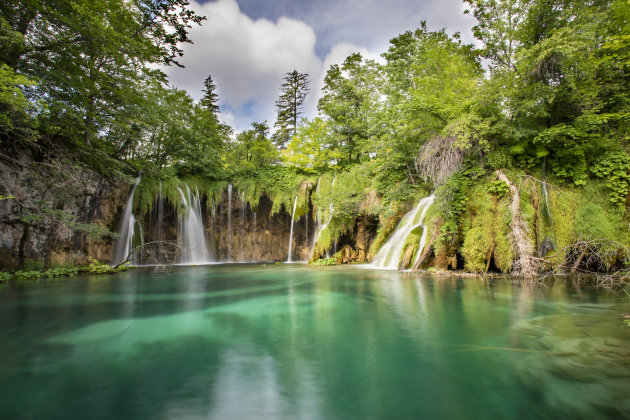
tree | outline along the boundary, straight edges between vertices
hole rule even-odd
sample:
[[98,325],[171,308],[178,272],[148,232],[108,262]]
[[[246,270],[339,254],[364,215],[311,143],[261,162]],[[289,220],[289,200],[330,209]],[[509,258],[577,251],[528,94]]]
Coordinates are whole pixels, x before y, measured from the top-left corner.
[[378,82],[380,71],[378,64],[371,60],[364,60],[360,53],[356,53],[347,57],[342,65],[332,65],[329,69],[324,80],[323,94],[318,103],[318,108],[321,113],[326,116],[333,131],[339,139],[339,149],[345,157],[338,162],[342,167],[359,162],[361,157],[366,154],[367,139],[371,136],[373,109],[377,104],[379,95]]
[[238,134],[235,141],[230,144],[231,148],[228,151],[228,167],[235,173],[243,172],[250,173],[254,173],[262,167],[275,163],[278,158],[278,152],[271,141],[268,137],[269,127],[266,121],[262,122],[252,122],[252,129],[246,130]]
[[275,125],[278,129],[275,138],[276,143],[282,148],[289,139],[296,134],[299,116],[302,114],[301,108],[309,90],[309,85],[308,74],[300,73],[296,70],[286,74],[281,87],[281,94],[276,104],[278,114]]
[[414,158],[419,150],[431,140],[443,137],[442,132],[453,121],[459,118],[468,111],[473,100],[482,71],[471,46],[465,45],[455,37],[450,37],[443,31],[430,32],[423,21],[421,27],[412,32],[407,32],[391,40],[390,48],[382,55],[387,61],[384,67],[385,79],[381,86],[385,97],[377,113],[379,133],[371,138],[371,149],[380,167],[379,177],[388,177],[386,185],[406,179],[414,185],[417,180]]
[[142,100],[144,87],[153,79],[165,81],[165,75],[150,64],[180,65],[177,60],[183,53],[179,43],[189,42],[188,29],[192,23],[199,23],[204,19],[188,8],[188,0],[74,0],[43,0],[21,1],[9,0],[0,4],[0,64],[7,64],[15,71],[37,81],[37,85],[26,91],[31,101],[39,100],[46,104],[45,111],[39,114],[42,124],[40,128],[52,135],[82,141],[87,145],[104,136],[115,122],[135,120],[135,111]]
[[322,172],[330,168],[337,168],[337,163],[342,157],[337,145],[336,136],[331,130],[330,125],[319,116],[311,121],[303,121],[296,134],[289,142],[286,149],[282,153],[282,158],[287,166],[297,168],[307,172]]
[[220,112],[218,104],[219,99],[217,93],[215,92],[216,88],[211,76],[208,76],[204,82],[204,90],[203,88],[204,95],[200,102],[202,106],[208,110],[215,115]]
[[471,6],[464,13],[471,14],[477,19],[477,23],[473,28],[473,35],[483,43],[484,47],[481,51],[482,56],[490,60],[491,68],[501,68],[515,70],[515,54],[521,43],[519,36],[519,26],[525,18],[527,10],[527,3],[520,0],[463,0]]

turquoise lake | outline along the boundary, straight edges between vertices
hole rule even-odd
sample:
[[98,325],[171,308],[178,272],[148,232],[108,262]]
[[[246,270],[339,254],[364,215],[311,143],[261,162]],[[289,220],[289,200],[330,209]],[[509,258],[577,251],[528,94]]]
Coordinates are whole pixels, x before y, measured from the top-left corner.
[[630,418],[630,327],[623,326],[624,314],[630,314],[629,296],[564,280],[539,284],[510,280],[377,271],[358,267],[313,267],[297,264],[246,265],[236,264],[195,267],[175,267],[167,273],[153,273],[151,269],[138,269],[112,276],[87,276],[2,286],[0,299],[0,419],[569,419]]

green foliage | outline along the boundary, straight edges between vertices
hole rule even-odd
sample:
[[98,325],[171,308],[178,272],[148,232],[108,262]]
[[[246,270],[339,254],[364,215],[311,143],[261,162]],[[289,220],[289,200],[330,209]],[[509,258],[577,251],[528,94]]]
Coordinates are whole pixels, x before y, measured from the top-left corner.
[[10,280],[13,276],[11,273],[4,271],[0,271],[0,283],[2,283]]
[[377,232],[376,236],[371,244],[370,250],[370,254],[375,255],[381,247],[387,240],[396,227],[401,217],[392,216],[387,218],[381,218],[379,226]]
[[591,170],[596,176],[606,180],[606,185],[610,192],[610,200],[613,204],[620,205],[625,203],[628,195],[630,182],[630,155],[620,152],[611,152],[601,158]]
[[12,40],[0,49],[0,63],[9,64],[15,72],[40,82],[29,90],[29,97],[41,100],[46,106],[38,110],[42,129],[47,132],[61,134],[67,138],[87,144],[98,141],[109,129],[122,124],[133,126],[136,111],[143,98],[143,89],[148,79],[163,80],[164,74],[149,65],[176,63],[176,57],[181,56],[180,42],[189,42],[188,29],[191,24],[201,22],[202,18],[186,7],[188,3],[184,0],[126,2],[108,0],[82,1],[69,2],[55,1],[33,1],[17,5],[11,1],[0,8],[3,34]]
[[7,133],[14,129],[16,121],[21,122],[29,117],[27,114],[33,106],[24,94],[24,88],[30,86],[34,86],[35,82],[24,76],[15,72],[11,67],[3,63],[0,63],[0,109],[4,110],[0,114],[0,133]]
[[83,269],[79,267],[54,267],[48,269],[44,271],[35,269],[27,269],[19,270],[13,273],[13,277],[17,280],[21,281],[30,280],[36,280],[44,277],[47,278],[55,278],[65,276],[73,276],[77,275],[81,271],[83,271]]
[[418,227],[413,229],[407,237],[403,246],[403,250],[401,254],[401,259],[399,262],[399,268],[404,262],[403,260],[407,254],[412,256],[407,262],[402,268],[405,269],[410,267],[414,262],[414,258],[417,254],[419,245],[423,232],[423,227]]
[[13,275],[15,279],[20,281],[29,280],[33,280],[41,278],[43,274],[43,272],[39,271],[33,271],[19,270],[12,274]]
[[254,176],[260,168],[275,164],[279,158],[279,154],[268,135],[269,128],[266,122],[260,123],[252,123],[252,129],[243,131],[237,135],[235,141],[226,141],[227,149],[225,160],[227,165],[226,170],[237,176]]
[[296,134],[299,117],[301,114],[301,108],[309,90],[308,74],[299,73],[298,71],[294,70],[286,74],[281,87],[281,94],[276,103],[277,111],[277,119],[275,125],[278,129],[275,139],[277,145],[283,148],[288,139]]
[[458,238],[460,230],[460,217],[466,208],[466,204],[469,198],[469,190],[475,180],[479,179],[480,173],[479,169],[468,168],[451,176],[444,185],[439,188],[436,193],[436,202],[439,212],[439,216],[444,222],[441,229],[440,242],[445,245],[454,243]]
[[497,181],[490,182],[487,187],[487,191],[491,194],[495,195],[499,199],[505,196],[509,191],[509,185],[505,182],[501,180],[495,180]]
[[112,267],[108,265],[90,257],[89,260],[89,265],[88,269],[90,274],[104,274],[115,273],[125,271],[129,268],[129,261],[117,267]]
[[324,172],[330,169],[339,169],[338,163],[342,157],[338,147],[338,142],[329,122],[318,117],[310,121],[304,120],[298,128],[297,132],[288,143],[286,149],[282,151],[282,161],[290,167],[310,173]]
[[313,262],[313,264],[323,266],[331,266],[336,265],[336,259],[331,257],[332,258],[325,258],[316,260],[318,261]]
[[22,270],[25,271],[40,271],[44,270],[45,265],[45,261],[41,259],[32,259],[28,258],[26,259],[25,259],[22,266]]
[[512,157],[508,150],[504,148],[499,148],[491,151],[486,155],[486,159],[488,166],[492,169],[506,169],[511,167],[513,162]]
[[[504,194],[500,197],[491,191],[491,187],[497,185],[495,180],[488,182],[481,182],[471,189],[466,214],[462,216],[467,219],[464,224],[463,235],[464,239],[461,252],[465,260],[465,267],[468,271],[477,272],[486,272],[491,258],[498,269],[505,273],[512,269],[514,255],[510,241],[510,215],[509,206],[510,198]],[[508,186],[504,181],[498,181],[503,185]]]
[[74,276],[78,274],[81,268],[78,267],[55,267],[47,270],[42,274],[48,278],[52,278],[66,276]]
[[[617,244],[622,244],[627,246],[628,242],[627,226],[618,213],[607,211],[597,204],[590,202],[585,202],[576,210],[575,223],[575,233],[577,241],[593,242],[593,247],[596,248],[605,265],[611,266],[616,263],[621,251]],[[628,258],[628,255],[623,255],[624,258]]]

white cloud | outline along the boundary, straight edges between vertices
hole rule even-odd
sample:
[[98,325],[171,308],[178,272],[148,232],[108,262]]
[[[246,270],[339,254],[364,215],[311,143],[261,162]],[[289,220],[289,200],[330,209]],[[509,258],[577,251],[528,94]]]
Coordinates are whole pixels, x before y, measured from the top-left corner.
[[[191,1],[191,7],[199,14],[207,17],[202,26],[194,26],[190,31],[190,37],[195,43],[184,45],[183,69],[172,67],[166,70],[172,83],[177,87],[185,89],[196,99],[201,98],[203,80],[211,74],[216,84],[222,110],[221,119],[235,128],[237,132],[250,127],[251,122],[267,120],[271,127],[275,121],[275,104],[283,77],[293,69],[310,74],[311,90],[304,107],[304,115],[310,118],[316,115],[316,106],[327,70],[333,64],[341,64],[347,56],[357,51],[367,58],[382,60],[379,54],[386,50],[391,37],[418,26],[421,19],[426,19],[431,30],[447,27],[449,33],[463,29],[465,41],[473,40],[467,28],[473,25],[471,17],[463,14],[463,3],[458,0],[393,0],[389,3],[378,0],[322,0],[318,2],[297,2],[295,18],[286,17],[279,11],[275,21],[263,18],[253,19],[242,12],[236,0],[218,0],[201,4],[197,1]],[[274,1],[264,5],[255,4],[262,9],[273,8]],[[288,10],[287,3],[278,3],[279,10]],[[321,60],[316,53],[316,45],[325,52],[320,51]]]
[[302,21],[283,17],[274,22],[264,19],[252,20],[240,11],[236,0],[220,0],[201,5],[195,2],[190,5],[199,14],[208,17],[203,26],[191,28],[190,35],[195,44],[184,46],[184,56],[181,62],[186,69],[170,68],[166,70],[173,84],[188,91],[196,100],[201,97],[203,80],[209,75],[213,76],[220,99],[220,105],[234,115],[234,128],[239,131],[248,127],[251,121],[266,119],[272,124],[275,114],[275,103],[284,74],[294,69],[311,74],[318,73],[321,68],[321,62],[315,53],[316,36],[312,28]]
[[364,59],[371,59],[380,62],[384,62],[379,53],[372,52],[365,47],[345,42],[343,42],[333,46],[323,61],[320,71],[311,78],[311,92],[305,103],[305,115],[310,118],[315,116],[317,112],[316,108],[318,99],[321,97],[321,92],[324,85],[324,79],[329,68],[335,64],[342,64],[348,56],[354,53],[360,53]]

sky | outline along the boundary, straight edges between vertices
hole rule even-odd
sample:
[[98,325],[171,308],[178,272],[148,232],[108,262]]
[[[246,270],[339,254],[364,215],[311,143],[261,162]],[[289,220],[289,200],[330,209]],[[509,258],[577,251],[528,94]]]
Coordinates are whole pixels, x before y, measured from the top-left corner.
[[204,79],[210,74],[218,88],[221,121],[229,124],[238,132],[250,128],[252,122],[266,121],[273,127],[276,113],[275,102],[278,98],[283,77],[293,70],[309,74],[311,90],[304,105],[304,116],[311,118],[317,114],[316,106],[326,72],[331,64],[340,64],[352,52],[359,52],[365,57],[382,61],[380,54],[387,50],[390,39],[408,30],[415,30],[425,19],[430,30],[445,29],[449,35],[459,31],[464,42],[473,42],[471,31],[475,19],[463,13],[465,6],[461,0],[214,0],[210,1],[192,0],[190,5],[198,14],[208,18],[201,25],[192,27],[189,35],[194,44],[183,44],[184,56],[179,61],[186,68],[168,67],[166,72],[172,85],[185,90],[196,100],[201,99]]

